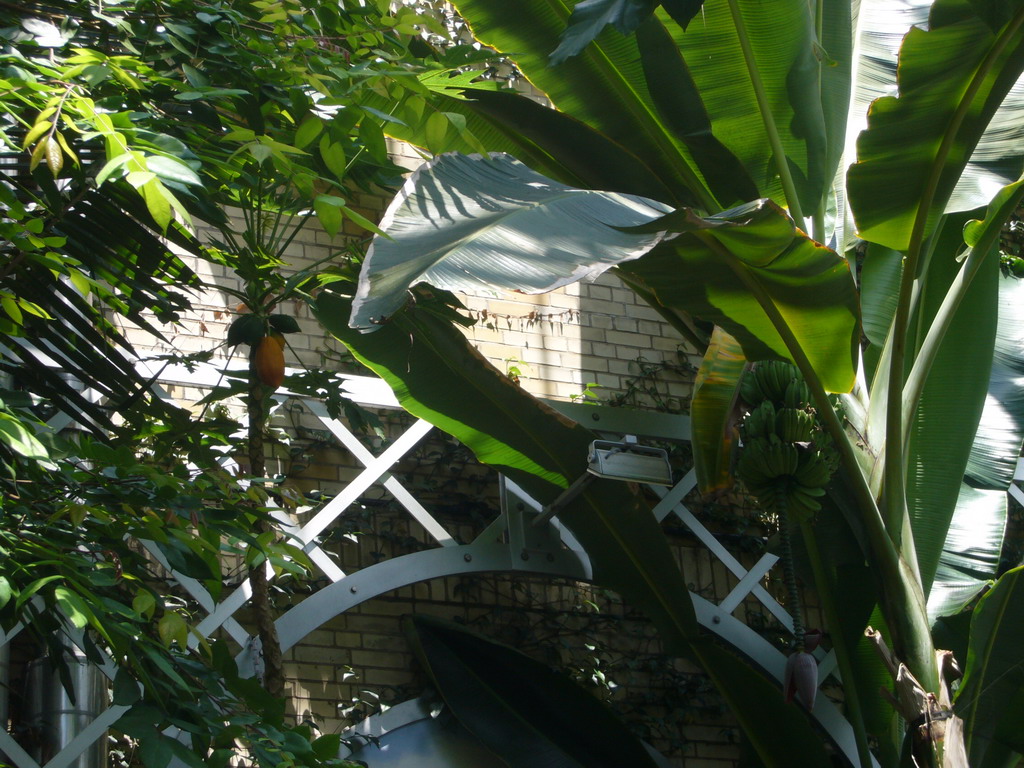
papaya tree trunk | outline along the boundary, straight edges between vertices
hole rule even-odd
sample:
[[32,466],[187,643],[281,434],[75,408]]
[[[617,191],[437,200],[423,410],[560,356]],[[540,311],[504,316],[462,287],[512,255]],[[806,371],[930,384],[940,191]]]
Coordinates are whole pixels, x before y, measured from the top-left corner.
[[[251,604],[260,644],[263,663],[263,684],[268,693],[276,697],[283,697],[285,692],[283,665],[283,657],[275,623],[275,612],[269,597],[269,583],[265,559],[254,566],[249,567],[248,573],[252,590]],[[263,436],[263,430],[266,420],[265,388],[257,375],[255,358],[252,354],[249,367],[250,381],[247,406],[248,414],[248,456],[251,475],[255,481],[266,476],[265,450]],[[273,528],[267,520],[262,519],[257,522],[256,529],[260,535],[272,532]]]

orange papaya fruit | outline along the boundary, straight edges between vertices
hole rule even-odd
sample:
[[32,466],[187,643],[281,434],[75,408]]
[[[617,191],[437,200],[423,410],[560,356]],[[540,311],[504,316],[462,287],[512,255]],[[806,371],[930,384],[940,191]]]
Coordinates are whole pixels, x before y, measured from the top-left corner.
[[270,336],[266,336],[260,340],[255,352],[254,364],[258,378],[262,383],[275,389],[282,384],[285,373],[285,367],[283,347],[277,340]]

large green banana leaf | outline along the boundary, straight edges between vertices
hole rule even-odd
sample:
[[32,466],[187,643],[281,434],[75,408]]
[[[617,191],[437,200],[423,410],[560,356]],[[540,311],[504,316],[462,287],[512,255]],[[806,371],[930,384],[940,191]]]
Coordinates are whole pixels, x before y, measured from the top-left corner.
[[810,361],[824,387],[831,392],[848,392],[853,385],[859,321],[856,293],[846,260],[807,237],[779,207],[764,199],[702,220],[675,213],[646,227],[666,228],[680,236],[662,243],[641,260],[622,264],[619,268],[667,307],[678,307],[725,329],[738,340],[748,361],[770,358],[794,359],[766,310],[776,310]]
[[[857,55],[853,57],[852,97],[850,102],[846,135],[846,161],[855,162],[855,143],[861,131],[867,127],[868,108],[876,98],[896,96],[897,57],[904,37],[911,26],[927,27],[931,4],[908,0],[862,0],[855,5],[853,40]],[[1021,117],[1024,112],[1024,83],[1012,87],[976,146],[945,206],[945,212],[973,210],[993,197],[1000,188],[1020,176],[1022,157],[1020,149],[1024,124]],[[843,235],[843,212],[845,208],[845,167],[835,185],[840,214],[836,223],[840,244],[846,245]]]
[[1024,321],[1021,315],[1024,304],[1024,282],[1012,276],[1002,275],[999,281],[998,322],[993,363],[984,407],[953,516],[950,523],[929,598],[929,614],[932,618],[958,611],[969,602],[995,577],[1005,536],[1007,517],[1007,489],[1013,478],[1024,435]]
[[[848,91],[850,2],[827,3],[833,51],[823,51],[816,41],[814,17],[803,0],[777,0],[773,2],[737,2],[745,34],[740,33],[728,2],[705,3],[700,16],[684,30],[668,21],[665,12],[659,12],[690,69],[717,138],[738,157],[760,190],[760,194],[784,203],[776,164],[740,39],[744,36],[754,59],[756,72],[805,214],[811,214],[822,201],[834,174],[842,144],[842,120],[827,127],[821,94],[841,103]],[[829,71],[822,82],[823,64]],[[839,40],[846,37],[845,52]]]
[[[646,59],[637,51],[638,41],[607,29],[580,53],[552,68],[547,61],[567,23],[569,9],[559,0],[535,0],[513,6],[499,0],[463,0],[456,5],[481,40],[512,56],[531,82],[550,97],[555,107],[584,121],[633,151],[673,186],[695,189],[696,172],[705,175],[719,198],[717,209],[729,204],[743,186],[727,189],[724,166],[718,169],[707,155],[695,162],[695,153],[709,151],[731,159],[735,155],[762,195],[782,200],[777,170],[734,19],[726,3],[707,3],[685,32],[662,10],[641,25],[639,43]],[[770,3],[740,2],[739,7],[760,88],[806,209],[815,210],[824,197],[841,152],[846,111],[832,108],[846,102],[849,84],[849,3],[842,0],[826,3],[830,21],[826,42],[833,50],[823,53],[814,36],[814,19],[800,0]],[[691,120],[707,114],[710,122],[699,138]],[[678,48],[666,55],[659,41],[668,33]],[[698,202],[710,207],[708,197],[697,192]],[[691,81],[697,88],[678,87]],[[695,202],[678,198],[671,202]]]
[[967,468],[966,478],[974,487],[1005,490],[1013,479],[1024,431],[1024,314],[1024,281],[1012,275],[1001,275],[999,281],[998,320],[992,369],[988,390],[988,397]]
[[[1024,9],[1019,9],[997,29],[992,29],[978,13],[1004,5],[996,0],[971,4],[950,0],[937,0],[931,12],[928,30],[912,27],[900,48],[899,97],[887,96],[873,102],[866,131],[857,139],[858,161],[849,171],[849,195],[859,233],[864,238],[901,251],[909,248],[913,232],[919,240],[932,232],[992,118],[1024,68]],[[1020,150],[999,137],[997,145],[1017,156]],[[991,142],[984,150],[985,156],[999,153]]]
[[[960,305],[933,364],[912,426],[907,463],[907,496],[919,568],[926,597],[934,579],[988,389],[997,318],[998,280],[999,269],[997,253],[992,252]],[[964,244],[959,226],[945,226],[927,272],[919,316],[922,325],[933,318],[960,267],[954,256]]]
[[[720,325],[741,342],[748,360],[791,356],[761,302],[770,302],[793,333],[829,391],[848,391],[853,384],[855,344],[859,335],[855,291],[846,261],[808,238],[779,207],[764,199],[705,219],[683,209],[655,219],[664,206],[645,199],[565,188],[503,155],[484,159],[451,155],[440,158],[416,175],[385,215],[381,225],[389,237],[377,237],[362,269],[352,320],[354,327],[369,328],[401,307],[411,286],[422,281],[447,290],[512,290],[536,293],[553,289],[617,264],[664,306],[689,312]],[[636,261],[668,233],[676,236],[668,245]],[[653,223],[620,231],[630,220]],[[761,288],[761,296],[751,294],[751,280]]]
[[732,461],[738,448],[738,432],[736,420],[738,416],[738,385],[747,364],[739,342],[719,327],[716,326],[696,377],[690,410],[693,437],[692,448],[698,487],[702,493],[729,489],[733,484]]
[[514,4],[501,0],[464,0],[455,5],[479,40],[511,56],[530,82],[549,97],[555,107],[592,126],[617,143],[627,147],[660,176],[675,193],[671,203],[696,204],[709,200],[686,156],[685,146],[658,117],[657,110],[643,76],[636,40],[613,30],[605,30],[581,53],[552,68],[547,57],[556,49],[571,12],[563,0],[523,0]]
[[[982,217],[960,224],[964,216],[947,216],[921,281],[923,288],[916,319],[918,338],[923,338],[907,387],[911,399],[929,355],[930,338],[940,335],[930,325],[945,328],[913,422],[908,488],[918,561],[927,595],[938,570],[942,569],[935,593],[928,598],[932,617],[957,610],[995,573],[1005,520],[1005,491],[1011,481],[1022,438],[1020,421],[1018,310],[1014,304],[1016,281],[1009,277],[1000,282],[996,245],[1001,227],[1024,195],[1024,180],[1001,189]],[[960,295],[960,282],[969,286],[955,310],[947,297]],[[1003,361],[993,369],[994,344],[999,346]],[[952,258],[965,247],[970,247],[959,260]],[[962,489],[957,477],[965,477],[968,488]],[[997,324],[1002,326],[1002,337],[997,337]]]
[[409,287],[421,282],[449,290],[477,293],[501,289],[526,293],[543,293],[587,277],[593,277],[620,262],[640,257],[662,239],[664,233],[630,233],[619,229],[652,221],[672,209],[646,198],[566,187],[533,171],[508,155],[470,156],[451,154],[420,167],[389,207],[380,224],[388,236],[375,238],[363,264],[352,317],[353,326],[368,329],[390,316],[406,302]]
[[625,766],[652,768],[656,765],[639,740],[598,699],[563,675],[514,649],[486,639],[456,624],[420,614],[403,618],[403,627],[419,663],[424,667],[442,698],[462,725],[511,768],[617,768]]
[[644,22],[637,31],[637,39],[645,78],[661,119],[685,145],[711,192],[722,207],[728,207],[761,197],[759,188],[738,158],[716,137],[700,91],[674,39],[655,17]]
[[1024,567],[1019,567],[1003,575],[975,608],[971,622],[970,641],[964,675],[954,703],[957,712],[964,720],[967,747],[971,766],[978,768],[992,768],[1016,765],[1024,751],[1024,694],[1024,663],[1021,656],[1021,640],[1024,628]]
[[954,513],[949,524],[932,586],[928,596],[928,617],[933,621],[939,617],[958,613],[983,591],[995,576],[1006,531],[1007,513],[1007,491],[972,487],[967,483],[961,483]]

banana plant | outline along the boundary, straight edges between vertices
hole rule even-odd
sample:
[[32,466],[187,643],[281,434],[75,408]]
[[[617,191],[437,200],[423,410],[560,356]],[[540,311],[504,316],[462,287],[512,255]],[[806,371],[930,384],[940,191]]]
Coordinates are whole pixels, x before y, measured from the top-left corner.
[[[453,402],[470,365],[457,366],[442,391],[422,389],[420,379],[445,372],[387,360],[372,338],[390,327],[413,345],[431,346],[431,331],[410,327],[442,289],[542,292],[611,269],[688,340],[708,348],[692,407],[695,457],[703,490],[730,481],[723,448],[738,445],[729,429],[759,368],[777,360],[791,365],[837,470],[798,521],[797,545],[811,565],[845,683],[846,708],[858,738],[858,764],[900,765],[903,752],[922,765],[1006,765],[1024,751],[1012,725],[1023,715],[1020,696],[989,699],[998,688],[977,683],[1011,674],[1014,663],[1003,650],[1023,606],[1019,590],[1002,580],[978,603],[995,579],[1006,519],[1005,494],[1021,444],[1020,391],[1012,375],[1023,350],[1014,323],[1019,284],[998,271],[998,232],[1024,197],[1024,99],[1017,82],[1024,70],[1024,2],[874,0],[665,2],[661,8],[645,0],[584,0],[571,11],[560,0],[464,0],[455,3],[480,41],[508,54],[553,108],[507,91],[480,89],[463,76],[430,81],[426,93],[393,108],[393,133],[442,155],[412,176],[387,213],[354,289],[349,329],[340,328],[339,301],[322,301],[320,315],[352,349],[397,386],[404,403],[475,445],[482,460],[514,465],[556,492],[573,474],[552,472],[547,424],[495,418],[494,410],[514,414],[505,395],[488,385],[490,408],[469,415]],[[662,594],[646,602],[677,651],[695,656],[724,691],[766,765],[786,765],[790,754],[757,735],[757,717],[744,717],[743,701],[679,605],[626,546],[621,523],[594,496],[589,502],[603,520],[602,557],[609,580],[628,561],[633,595]],[[969,636],[957,638],[967,679],[953,700],[950,656],[937,651],[932,622],[977,613]],[[801,453],[771,462],[777,477],[794,477]],[[879,682],[892,691],[895,708],[877,694]]]

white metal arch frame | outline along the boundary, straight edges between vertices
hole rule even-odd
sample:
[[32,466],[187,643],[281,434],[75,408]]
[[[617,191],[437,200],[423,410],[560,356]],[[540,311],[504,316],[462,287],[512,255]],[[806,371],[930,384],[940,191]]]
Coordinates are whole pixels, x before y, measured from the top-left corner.
[[[341,420],[331,418],[322,403],[306,399],[306,406],[364,467],[359,475],[303,525],[282,510],[278,516],[283,532],[297,541],[331,583],[282,615],[276,622],[283,650],[289,649],[328,621],[359,604],[396,589],[431,579],[462,574],[516,572],[586,581],[592,578],[589,559],[570,533],[553,520],[546,527],[529,524],[542,507],[508,480],[503,483],[503,513],[470,544],[461,544],[388,471],[429,433],[432,425],[417,419],[378,456],[374,456]],[[659,521],[673,513],[739,581],[730,594],[717,604],[691,592],[698,621],[782,683],[786,656],[732,615],[735,609],[751,595],[786,627],[792,629],[792,618],[759,583],[778,559],[767,553],[748,571],[681,503],[696,484],[692,471],[671,489],[651,486],[661,499],[653,511]],[[374,483],[383,486],[437,544],[435,548],[387,559],[347,575],[320,545],[319,538]],[[596,431],[677,440],[689,440],[689,419],[681,416],[552,402],[553,406]],[[204,637],[222,628],[244,648],[239,657],[240,667],[255,673],[260,663],[257,642],[233,617],[252,595],[248,580],[218,604],[198,581],[170,571],[208,615],[195,628]],[[125,709],[112,705],[70,744],[44,766],[40,766],[1,728],[0,749],[20,768],[67,768]],[[856,755],[852,728],[826,696],[819,696],[812,714],[844,755]],[[341,376],[342,387],[348,397],[365,406],[391,408],[399,406],[383,381],[368,377]],[[202,387],[215,384],[220,372],[210,367],[198,371],[169,368],[161,372],[162,383]],[[831,653],[820,660],[820,681],[835,671],[834,658]],[[1,647],[17,633],[0,636]],[[159,559],[158,549],[149,549]]]

